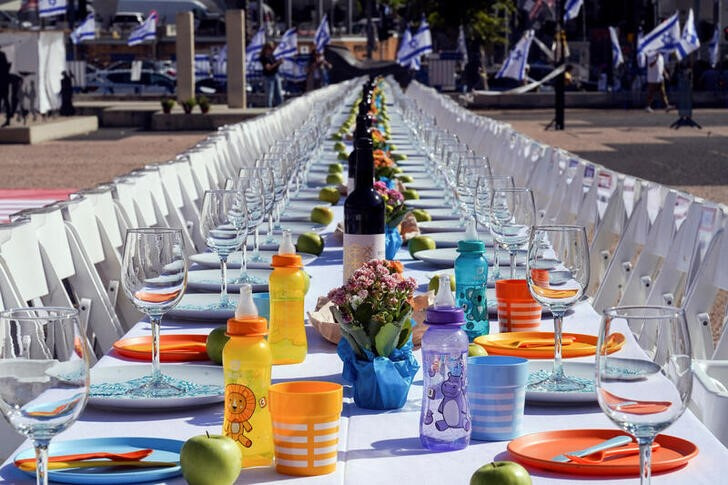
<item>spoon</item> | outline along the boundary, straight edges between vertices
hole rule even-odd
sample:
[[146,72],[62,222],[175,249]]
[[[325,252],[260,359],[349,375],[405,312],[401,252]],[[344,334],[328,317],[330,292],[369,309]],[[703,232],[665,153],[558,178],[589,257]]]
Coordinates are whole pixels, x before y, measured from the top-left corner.
[[[598,464],[603,462],[607,458],[618,456],[627,456],[639,453],[639,446],[636,442],[622,447],[599,451],[583,457],[580,457],[573,455],[566,454],[565,456],[575,463],[580,464]],[[659,443],[652,443],[652,450],[653,452],[660,447]]]
[[[113,461],[121,461],[140,460],[150,455],[154,449],[141,449],[124,453],[97,452],[93,452],[77,454],[50,456],[47,462],[59,462],[80,461],[96,459],[109,459]],[[14,463],[19,467],[28,463],[35,464],[37,458],[18,459]]]

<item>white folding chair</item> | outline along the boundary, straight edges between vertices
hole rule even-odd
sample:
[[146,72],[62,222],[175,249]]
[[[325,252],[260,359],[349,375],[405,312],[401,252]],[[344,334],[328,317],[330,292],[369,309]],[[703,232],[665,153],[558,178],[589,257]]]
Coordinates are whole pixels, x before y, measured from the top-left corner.
[[590,245],[590,280],[587,294],[594,295],[601,282],[623,230],[626,219],[626,213],[622,194],[624,177],[620,176],[617,181],[616,188],[609,199],[603,216],[599,221],[594,232]]

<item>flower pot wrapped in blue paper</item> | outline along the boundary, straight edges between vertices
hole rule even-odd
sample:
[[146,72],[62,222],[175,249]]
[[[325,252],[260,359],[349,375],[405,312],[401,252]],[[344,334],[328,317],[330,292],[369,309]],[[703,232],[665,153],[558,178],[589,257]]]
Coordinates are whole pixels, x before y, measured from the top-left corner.
[[357,358],[347,340],[341,339],[336,350],[344,363],[343,374],[344,379],[353,384],[353,393],[355,404],[361,408],[380,410],[400,409],[406,402],[408,393],[414,377],[420,367],[412,352],[412,345],[411,340],[404,346],[393,351],[389,358],[371,355],[371,360],[361,360]]
[[402,239],[399,231],[397,227],[386,226],[385,231],[385,255],[386,259],[390,260],[394,260],[397,253],[402,245]]

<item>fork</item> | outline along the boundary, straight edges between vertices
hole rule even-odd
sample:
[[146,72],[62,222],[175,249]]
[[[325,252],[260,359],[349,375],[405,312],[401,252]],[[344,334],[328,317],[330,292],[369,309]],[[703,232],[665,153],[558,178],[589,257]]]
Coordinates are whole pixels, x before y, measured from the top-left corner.
[[[639,453],[639,446],[636,442],[622,447],[599,451],[583,457],[580,457],[573,455],[566,454],[565,456],[570,459],[573,463],[580,464],[598,464],[604,462],[605,459],[617,456],[627,456]],[[652,450],[653,452],[660,447],[659,443],[654,442],[652,446]]]

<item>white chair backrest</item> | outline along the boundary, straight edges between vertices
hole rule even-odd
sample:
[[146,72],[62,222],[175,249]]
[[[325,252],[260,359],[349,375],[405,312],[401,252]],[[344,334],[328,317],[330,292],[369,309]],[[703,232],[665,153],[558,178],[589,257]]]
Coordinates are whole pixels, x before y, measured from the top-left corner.
[[0,224],[0,252],[15,283],[23,302],[27,303],[45,296],[50,292],[47,282],[38,240],[33,226],[28,218],[21,218],[7,224]]
[[590,246],[590,267],[591,273],[588,294],[594,295],[601,282],[623,230],[626,219],[626,213],[622,194],[623,186],[623,177],[620,177],[616,184],[616,188],[609,198],[603,215],[596,227]]

